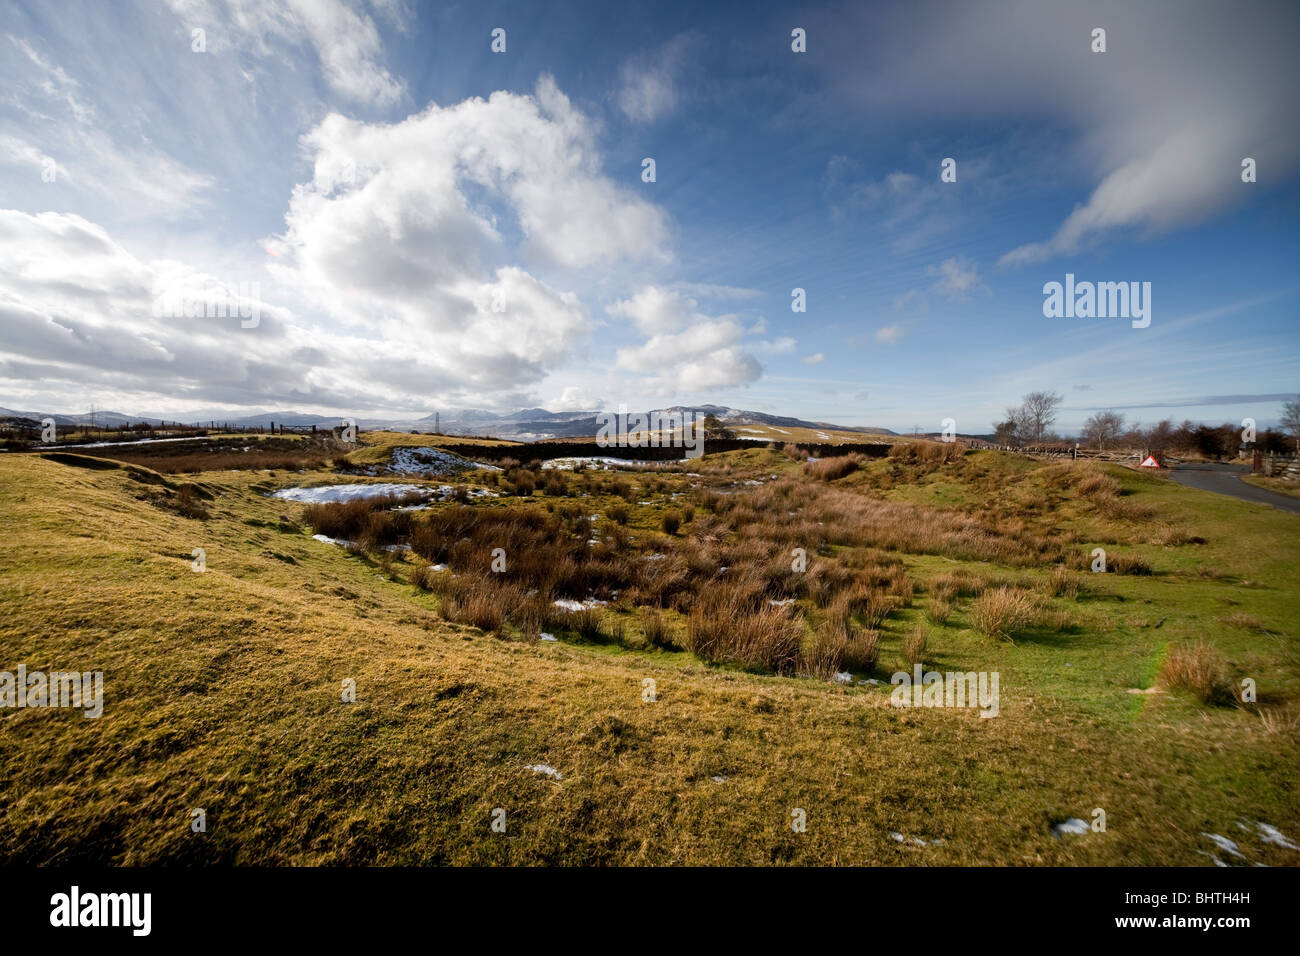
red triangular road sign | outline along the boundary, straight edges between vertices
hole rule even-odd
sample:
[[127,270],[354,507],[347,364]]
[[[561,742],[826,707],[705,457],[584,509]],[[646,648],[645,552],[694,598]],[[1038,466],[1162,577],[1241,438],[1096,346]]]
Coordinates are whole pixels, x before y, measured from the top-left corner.
[[1151,468],[1157,468],[1161,467],[1158,461],[1153,456],[1149,455],[1138,467]]

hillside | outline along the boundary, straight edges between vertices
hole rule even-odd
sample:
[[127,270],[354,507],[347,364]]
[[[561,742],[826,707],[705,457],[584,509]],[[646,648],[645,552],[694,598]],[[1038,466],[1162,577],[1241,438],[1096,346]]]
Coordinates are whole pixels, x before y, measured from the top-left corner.
[[[479,551],[450,551],[450,572],[435,572],[419,551],[384,550],[396,517],[350,549],[311,537],[318,522],[360,518],[266,495],[293,486],[396,480],[375,473],[409,437],[362,435],[369,447],[303,472],[227,470],[181,476],[85,455],[0,455],[0,667],[104,670],[104,716],[36,709],[0,710],[0,776],[16,784],[0,789],[0,855],[6,862],[195,863],[1162,864],[1297,864],[1300,853],[1262,838],[1259,823],[1300,836],[1300,748],[1297,733],[1300,538],[1294,517],[1111,466],[1044,465],[991,452],[907,451],[836,473],[765,448],[708,457],[685,467],[615,472],[467,471],[402,480],[435,493],[427,512],[408,512],[411,529],[464,519],[474,548],[513,543],[477,538],[475,529],[553,521],[613,570],[637,554],[682,563],[681,600],[662,599],[666,637],[650,640],[649,587],[641,576],[566,628],[554,609],[534,627],[507,605],[496,625],[463,624],[468,597],[438,573],[469,583]],[[810,580],[791,583],[789,620],[804,629],[797,665],[707,661],[692,615],[723,591],[717,561],[757,572],[806,542]],[[905,642],[920,629],[926,667],[1001,673],[1001,702],[996,720],[969,709],[891,707],[889,674],[911,668]],[[846,621],[854,640],[878,631],[878,659],[852,670],[850,684],[806,675],[827,611],[817,594],[867,583],[880,619]],[[1232,676],[1256,679],[1258,703],[1208,704],[1157,679],[1169,651],[1201,637],[1214,643]],[[977,614],[1000,588],[1028,595],[1035,613],[1000,635],[983,632]],[[1105,809],[1106,831],[1058,838],[1052,826]],[[1105,546],[1118,573],[1089,574],[1087,554]],[[496,588],[531,572],[516,549]],[[1232,838],[1243,858],[1219,850],[1203,832]],[[207,833],[190,832],[190,810],[206,809]],[[494,809],[506,810],[507,833],[491,831]],[[343,703],[339,688],[355,679],[356,703]],[[791,830],[792,811],[806,812],[806,833]],[[191,570],[196,547],[206,552],[206,572]],[[788,519],[774,501],[800,501]]]

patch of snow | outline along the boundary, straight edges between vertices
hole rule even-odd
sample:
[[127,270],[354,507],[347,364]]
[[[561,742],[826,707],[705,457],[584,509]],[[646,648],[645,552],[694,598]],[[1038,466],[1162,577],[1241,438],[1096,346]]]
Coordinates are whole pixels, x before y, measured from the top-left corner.
[[90,448],[116,447],[128,445],[137,445],[186,441],[208,442],[209,438],[202,436],[179,438],[144,439],[120,442],[100,442],[80,444],[58,445],[50,445],[49,449]]
[[1084,820],[1077,818],[1071,818],[1052,826],[1052,834],[1058,839],[1066,835],[1083,835],[1090,832],[1090,825]]
[[836,672],[834,675],[834,682],[840,684],[847,684],[852,683],[853,678],[850,672]]
[[558,780],[562,780],[562,774],[554,768],[545,764],[535,764],[533,765],[527,765],[526,768],[537,773],[545,774],[553,779]]
[[640,465],[649,463],[619,458],[598,456],[557,458],[543,461],[541,465],[542,470],[573,470],[581,465],[593,470],[608,470],[620,467],[629,467],[634,468]]
[[557,642],[558,639],[553,635],[549,633],[543,632],[540,635],[540,640],[547,642]]
[[425,493],[429,490],[417,485],[379,483],[381,484],[339,484],[308,488],[300,487],[284,489],[273,493],[270,497],[306,503],[346,502],[380,496],[400,496],[416,493]]
[[716,783],[722,783],[726,781],[727,777],[720,775],[711,776],[711,780]]
[[1266,823],[1256,822],[1256,827],[1262,842],[1273,844],[1291,850],[1300,850],[1300,846],[1292,842],[1276,828]]
[[1233,841],[1221,835],[1202,832],[1201,835],[1205,837],[1215,844],[1220,850],[1242,859],[1246,859],[1240,851],[1237,844]]
[[788,606],[796,603],[795,598],[788,598],[784,599],[769,599],[768,603],[773,606],[780,607]]
[[554,606],[569,612],[577,612],[590,609],[598,606],[607,605],[607,601],[590,598],[581,602],[569,599],[558,599],[553,602]]
[[475,462],[438,448],[423,446],[418,447],[406,446],[394,448],[387,469],[389,473],[408,475],[431,473],[441,475],[451,474],[471,468],[492,471],[501,471],[499,467]]
[[346,547],[353,543],[345,539],[341,539],[333,538],[323,534],[313,534],[312,539],[324,543]]

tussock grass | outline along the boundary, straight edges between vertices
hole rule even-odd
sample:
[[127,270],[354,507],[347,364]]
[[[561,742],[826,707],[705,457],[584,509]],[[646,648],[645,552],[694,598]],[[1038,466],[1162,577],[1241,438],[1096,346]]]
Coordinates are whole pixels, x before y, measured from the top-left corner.
[[904,652],[908,662],[914,665],[923,662],[928,645],[929,631],[924,625],[918,624],[904,637]]
[[983,593],[971,605],[971,620],[976,629],[987,636],[1009,640],[1016,631],[1030,625],[1037,621],[1039,608],[1033,596],[1027,591],[1003,586]]
[[927,606],[926,614],[928,619],[933,623],[937,625],[942,625],[946,623],[951,616],[952,608],[951,603],[947,600],[935,597],[931,599]]
[[1063,565],[1055,565],[1047,589],[1052,596],[1064,597],[1070,600],[1076,600],[1080,594],[1081,583],[1078,577]]
[[732,664],[747,669],[762,670],[780,674],[793,674],[798,663],[803,631],[802,622],[786,609],[756,603],[746,588],[722,586],[706,590],[698,596],[691,609],[685,647],[707,662]]
[[814,461],[805,461],[803,468],[804,474],[817,480],[828,482],[842,478],[857,470],[863,459],[861,455],[854,453],[825,458]]
[[1218,649],[1201,637],[1194,642],[1175,645],[1170,648],[1164,660],[1161,672],[1162,683],[1169,688],[1187,690],[1205,704],[1229,704],[1233,702],[1235,690],[1226,659]]

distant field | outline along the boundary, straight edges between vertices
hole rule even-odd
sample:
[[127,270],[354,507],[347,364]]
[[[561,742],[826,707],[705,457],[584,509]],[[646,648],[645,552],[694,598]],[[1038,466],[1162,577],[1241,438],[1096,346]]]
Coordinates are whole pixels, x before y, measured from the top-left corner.
[[[1300,518],[1107,464],[1052,462],[913,441],[886,459],[800,461],[779,451],[780,442],[825,440],[791,433],[763,446],[680,464],[622,471],[463,470],[434,479],[357,477],[405,447],[463,443],[449,436],[364,433],[365,448],[297,466],[177,474],[91,456],[0,455],[0,668],[103,670],[104,714],[0,708],[0,859],[10,862],[321,864],[409,863],[884,864],[1297,865],[1300,853],[1266,837],[1265,823],[1300,845]],[[973,709],[892,707],[890,676],[917,663],[939,671],[998,672],[1001,702],[992,720]],[[394,510],[396,504],[306,505],[267,496],[284,488],[383,480],[424,489],[425,510]],[[1058,838],[1052,827],[1070,818],[1092,821],[1104,809],[1105,831]],[[190,832],[191,809],[206,810],[207,833]],[[1235,840],[1240,858],[1217,847],[1205,833]],[[1106,550],[1108,573],[1092,573],[1095,548]],[[505,835],[490,828],[498,807],[509,822]],[[356,681],[356,702],[341,701],[344,680]],[[1258,698],[1243,699],[1241,679],[1253,679]],[[191,570],[200,547],[207,571]]]

